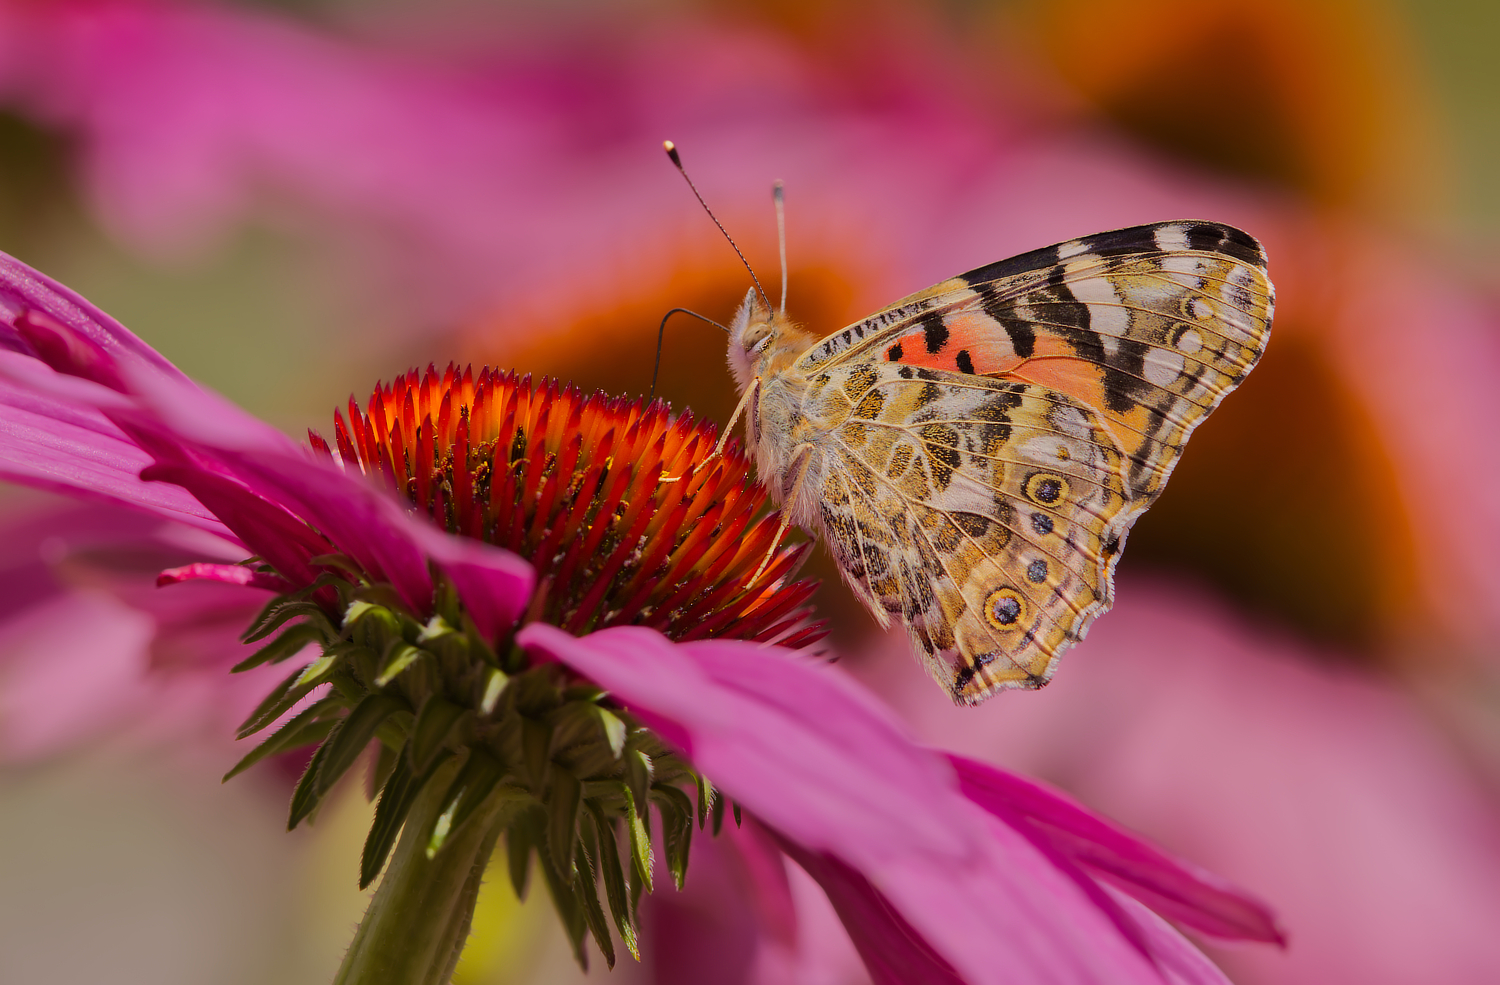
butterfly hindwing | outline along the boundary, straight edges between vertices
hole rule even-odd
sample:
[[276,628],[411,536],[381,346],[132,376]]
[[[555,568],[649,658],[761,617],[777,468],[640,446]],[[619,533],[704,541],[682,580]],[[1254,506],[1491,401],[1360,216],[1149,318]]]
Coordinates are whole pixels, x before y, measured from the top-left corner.
[[874,610],[901,615],[931,674],[960,701],[972,701],[1004,686],[1036,686],[1049,678],[1055,658],[1109,602],[1112,546],[1104,533],[1126,504],[1119,457],[1091,412],[1066,396],[1036,385],[882,363],[854,362],[818,375],[805,403],[813,427],[829,435],[819,450],[820,510],[825,538],[856,593]]

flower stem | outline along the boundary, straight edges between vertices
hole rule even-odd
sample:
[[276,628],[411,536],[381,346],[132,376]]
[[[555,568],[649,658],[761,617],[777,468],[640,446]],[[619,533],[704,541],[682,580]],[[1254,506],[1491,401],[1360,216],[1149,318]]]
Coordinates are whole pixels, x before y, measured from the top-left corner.
[[468,936],[482,876],[501,831],[508,804],[505,798],[491,795],[446,842],[434,858],[426,857],[430,831],[445,807],[445,793],[458,768],[451,760],[429,780],[410,811],[397,847],[335,979],[333,985],[447,985]]

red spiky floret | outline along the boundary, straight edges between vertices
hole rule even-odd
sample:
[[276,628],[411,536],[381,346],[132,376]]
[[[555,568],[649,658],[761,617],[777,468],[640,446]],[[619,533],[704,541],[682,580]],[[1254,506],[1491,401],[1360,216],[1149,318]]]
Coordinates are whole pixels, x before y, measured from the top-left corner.
[[[375,388],[363,412],[351,397],[346,412],[335,411],[335,445],[346,466],[391,486],[448,531],[509,549],[533,563],[539,581],[530,616],[579,634],[621,624],[647,625],[675,639],[721,637],[806,647],[824,636],[805,605],[816,583],[791,581],[811,545],[777,546],[777,516],[764,514],[766,491],[748,478],[749,462],[733,441],[715,456],[716,425],[671,414],[666,404],[591,394],[546,378],[533,385],[530,375],[450,365],[443,371],[409,372]],[[333,454],[321,435],[309,433],[316,454]]]

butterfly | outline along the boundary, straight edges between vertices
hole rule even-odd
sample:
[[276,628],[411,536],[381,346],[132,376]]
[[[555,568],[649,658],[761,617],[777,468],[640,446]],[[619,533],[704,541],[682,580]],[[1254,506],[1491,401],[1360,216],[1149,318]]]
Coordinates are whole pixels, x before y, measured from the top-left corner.
[[1176,221],[1100,233],[984,266],[920,291],[826,338],[794,323],[752,287],[730,326],[729,363],[740,388],[757,469],[790,522],[825,538],[848,584],[883,627],[900,616],[928,671],[960,704],[976,704],[1004,688],[1039,688],[1051,678],[1059,658],[1113,602],[1113,572],[1131,526],[1161,493],[1191,433],[1255,366],[1268,340],[1275,300],[1261,244],[1239,229],[1211,222]]

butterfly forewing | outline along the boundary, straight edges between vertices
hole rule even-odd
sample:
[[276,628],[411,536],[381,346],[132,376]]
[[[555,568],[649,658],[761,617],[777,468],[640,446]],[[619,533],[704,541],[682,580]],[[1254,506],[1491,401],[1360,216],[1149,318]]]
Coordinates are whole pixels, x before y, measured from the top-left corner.
[[1207,222],[1173,222],[1103,233],[992,264],[936,285],[819,342],[773,376],[798,379],[806,421],[791,434],[764,435],[810,453],[824,531],[848,579],[872,611],[900,614],[933,673],[961,701],[974,703],[1001,687],[1044,684],[1058,658],[1112,602],[1112,570],[1130,526],[1160,493],[1190,433],[1251,370],[1265,347],[1275,302],[1261,246],[1239,229]]

